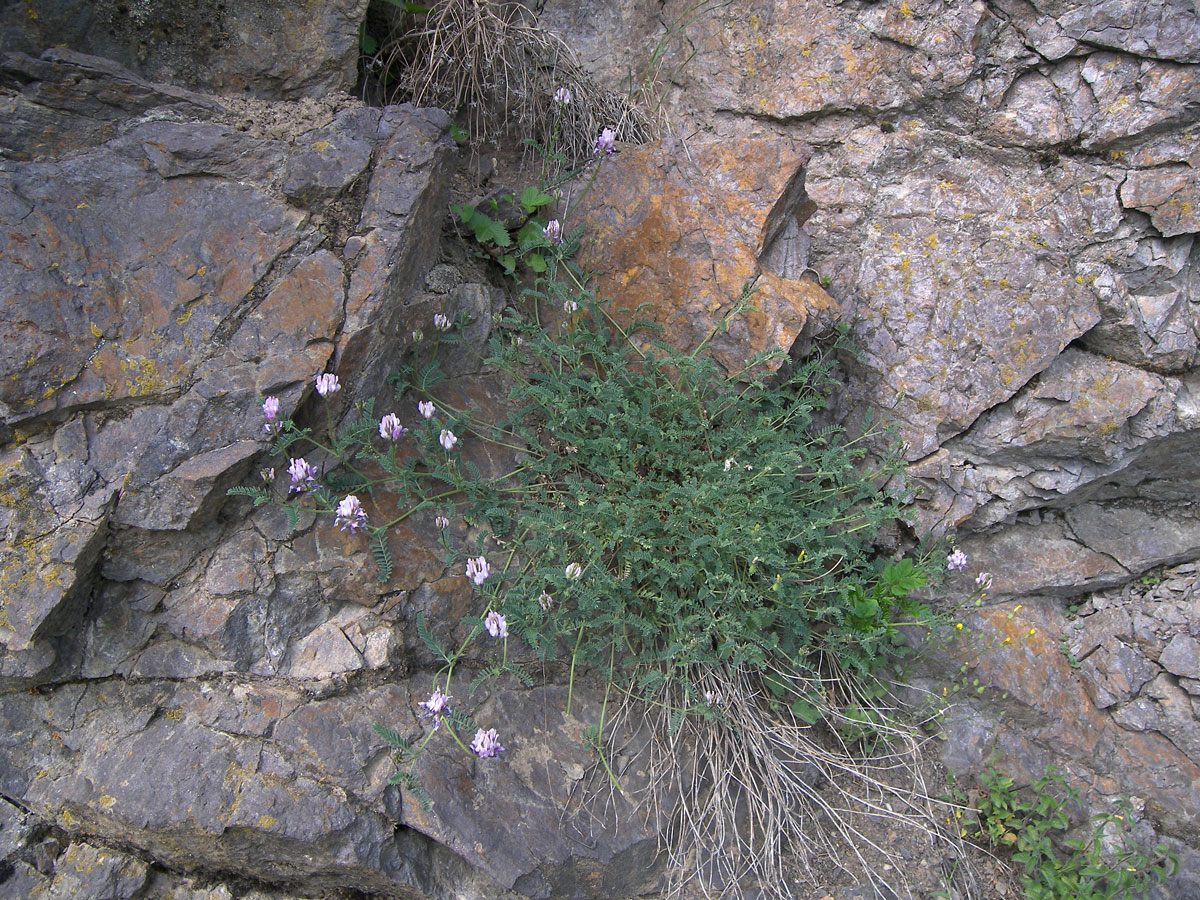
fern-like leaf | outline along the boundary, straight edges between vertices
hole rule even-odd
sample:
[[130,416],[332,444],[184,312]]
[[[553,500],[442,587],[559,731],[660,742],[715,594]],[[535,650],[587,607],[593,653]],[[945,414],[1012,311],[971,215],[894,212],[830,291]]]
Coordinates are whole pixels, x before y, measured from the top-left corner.
[[388,743],[394,749],[406,755],[411,752],[412,747],[410,742],[397,732],[382,725],[376,723],[372,726],[374,731]]
[[393,562],[391,552],[387,542],[386,531],[381,529],[375,533],[370,542],[370,548],[379,570],[378,583],[383,584],[391,580],[393,572]]
[[416,621],[418,635],[429,650],[437,659],[450,663],[450,659],[445,648],[435,635],[431,633],[425,620],[423,612],[417,614]]

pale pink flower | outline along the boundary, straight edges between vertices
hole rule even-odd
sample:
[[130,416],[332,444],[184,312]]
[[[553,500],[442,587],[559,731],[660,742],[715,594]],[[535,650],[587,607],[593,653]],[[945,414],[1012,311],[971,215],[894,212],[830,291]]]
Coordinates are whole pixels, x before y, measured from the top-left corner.
[[437,330],[444,331],[448,330],[451,326],[451,320],[444,314],[439,313],[434,316],[433,321],[434,325]]
[[458,438],[448,429],[443,429],[440,433],[439,438],[439,442],[447,452],[452,449],[458,441]]
[[278,431],[282,428],[282,422],[277,421],[280,410],[280,402],[277,396],[268,396],[264,401],[262,405],[262,410],[266,421],[264,425],[264,431],[271,433]]
[[508,634],[507,626],[505,617],[493,610],[489,612],[485,620],[485,627],[489,634],[494,638],[502,639],[507,638]]
[[558,88],[553,95],[555,102],[562,106],[570,105],[572,101],[572,93],[570,89],[564,86]]
[[491,572],[489,564],[484,556],[480,556],[476,558],[468,558],[466,565],[466,576],[471,579],[475,585],[480,585],[490,576]]
[[418,409],[423,418],[429,419],[434,415],[435,407],[432,401],[420,401],[418,404]]
[[968,558],[964,552],[959,549],[955,549],[952,553],[947,556],[947,568],[953,571],[963,572],[966,568],[968,563]]
[[327,396],[340,390],[340,385],[339,380],[336,374],[328,373],[316,376],[316,391],[323,397]]
[[379,430],[380,436],[385,439],[395,441],[400,439],[407,431],[395,414],[387,414],[380,420]]
[[544,234],[547,240],[552,244],[557,245],[562,243],[562,229],[560,221],[556,219],[551,219],[544,228]]
[[434,731],[440,727],[440,718],[446,714],[452,697],[442,693],[440,689],[436,688],[428,701],[418,702],[418,706],[423,708],[425,712],[419,713],[417,718],[426,719],[433,719]]
[[435,516],[435,526],[439,529],[445,529],[450,525],[448,518],[441,515]]

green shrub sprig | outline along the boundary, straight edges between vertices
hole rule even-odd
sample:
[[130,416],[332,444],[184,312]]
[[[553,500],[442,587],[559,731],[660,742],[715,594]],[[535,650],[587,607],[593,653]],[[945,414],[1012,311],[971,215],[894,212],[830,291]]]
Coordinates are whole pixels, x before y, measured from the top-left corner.
[[1020,869],[1021,885],[1027,900],[1126,900],[1143,896],[1150,885],[1162,882],[1177,869],[1177,858],[1162,844],[1147,852],[1132,839],[1132,817],[1127,805],[1092,818],[1078,837],[1066,838],[1072,827],[1071,808],[1079,808],[1080,795],[1058,771],[1050,770],[1024,790],[1018,789],[1013,778],[990,768],[980,779],[979,820],[973,836],[995,849],[1004,850]]

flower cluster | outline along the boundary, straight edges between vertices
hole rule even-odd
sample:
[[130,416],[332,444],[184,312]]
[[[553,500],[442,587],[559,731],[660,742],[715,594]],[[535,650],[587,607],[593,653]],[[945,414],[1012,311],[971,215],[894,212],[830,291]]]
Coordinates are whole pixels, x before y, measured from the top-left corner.
[[397,441],[408,431],[400,422],[399,418],[394,414],[387,414],[381,419],[379,427],[379,433],[381,437],[386,440]]
[[348,495],[339,502],[336,511],[335,525],[343,531],[349,530],[353,533],[359,530],[366,522],[367,516],[358,499],[355,495]]
[[488,633],[494,638],[503,639],[508,637],[506,617],[494,611],[489,612],[485,620],[485,627]]
[[330,373],[326,373],[317,376],[315,380],[316,391],[324,398],[331,394],[338,392],[341,387],[337,375]]
[[956,549],[947,556],[946,564],[948,569],[952,571],[963,572],[966,568],[968,563],[968,559],[965,553],[961,549]]
[[446,331],[450,329],[452,322],[445,314],[438,313],[433,318],[433,323],[436,329],[440,331]]
[[426,419],[430,419],[434,415],[435,407],[432,401],[420,401],[418,404],[418,410],[422,417]]
[[268,396],[264,401],[262,405],[262,410],[266,421],[264,425],[264,430],[268,433],[274,433],[278,431],[282,428],[282,422],[277,419],[280,411],[280,402],[277,396]]
[[451,697],[442,693],[440,689],[436,688],[428,700],[419,702],[417,705],[426,711],[418,714],[419,719],[432,719],[434,729],[440,728],[440,720],[448,711]]
[[491,572],[490,567],[485,557],[481,556],[475,558],[468,558],[466,565],[466,576],[471,579],[475,585],[480,585],[490,576]]
[[498,735],[495,729],[490,729],[485,732],[483,729],[478,729],[469,749],[481,759],[487,759],[495,757],[499,753],[506,749],[498,743]]
[[598,153],[602,152],[610,156],[615,153],[615,131],[611,128],[605,127],[595,141],[595,145],[594,152]]
[[562,243],[562,229],[561,222],[557,219],[552,219],[546,225],[544,229],[544,235],[549,242],[554,245],[558,245]]
[[289,461],[288,472],[291,482],[288,493],[295,491],[307,491],[316,481],[316,471],[304,458],[291,458]]
[[564,86],[557,89],[553,95],[555,102],[564,107],[569,105],[572,101],[572,93],[570,89]]
[[448,429],[443,429],[440,433],[439,438],[439,442],[444,449],[448,451],[454,447],[459,439]]

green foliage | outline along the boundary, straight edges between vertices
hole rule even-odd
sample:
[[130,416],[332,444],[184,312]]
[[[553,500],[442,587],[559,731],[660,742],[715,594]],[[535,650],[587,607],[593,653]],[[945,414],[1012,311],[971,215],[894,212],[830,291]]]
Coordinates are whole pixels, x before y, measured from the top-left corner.
[[[785,671],[776,704],[811,722],[821,719],[827,694],[806,688],[837,674],[866,691],[883,663],[902,651],[896,624],[928,615],[907,594],[926,583],[924,572],[909,559],[883,564],[873,557],[872,538],[884,524],[902,517],[904,500],[877,487],[900,465],[895,454],[869,466],[862,441],[848,441],[841,428],[816,426],[831,383],[829,356],[816,356],[773,378],[758,359],[737,373],[723,373],[705,352],[680,352],[658,342],[649,352],[637,348],[633,326],[621,327],[600,304],[577,292],[587,309],[571,327],[551,332],[512,315],[502,324],[512,340],[493,339],[491,364],[512,374],[510,442],[530,448],[517,493],[508,481],[502,494],[481,490],[469,516],[499,524],[490,510],[507,505],[506,528],[495,535],[515,550],[498,607],[522,628],[524,638],[547,657],[573,646],[572,659],[598,666],[644,691],[666,678],[691,697],[694,671],[720,668]],[[551,297],[560,286],[541,278],[533,295]],[[872,723],[860,710],[862,731]]]
[[[513,237],[505,226],[474,206],[457,204],[450,208],[486,253],[497,259],[507,275],[515,275],[518,263],[523,261],[530,271],[537,275],[545,273],[549,267],[545,251],[552,247],[545,234],[546,221],[540,218],[530,218],[518,230],[514,249]],[[554,201],[555,197],[532,185],[518,197],[507,195],[501,199],[520,206],[527,216],[532,216]]]
[[1079,792],[1069,786],[1061,774],[1050,770],[1021,792],[1012,778],[991,769],[980,779],[979,822],[975,835],[993,848],[1007,850],[1012,861],[1020,867],[1022,888],[1028,900],[1128,900],[1142,896],[1152,883],[1162,883],[1178,866],[1175,857],[1161,844],[1149,853],[1134,843],[1129,808],[1096,816],[1087,823],[1080,837],[1066,838],[1072,826],[1071,812],[1079,808]]

